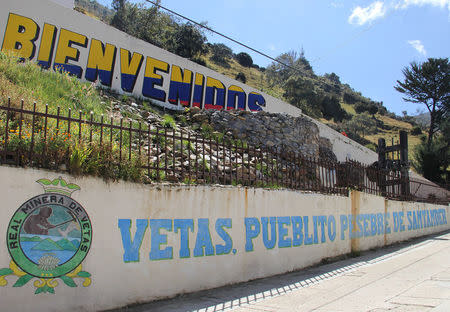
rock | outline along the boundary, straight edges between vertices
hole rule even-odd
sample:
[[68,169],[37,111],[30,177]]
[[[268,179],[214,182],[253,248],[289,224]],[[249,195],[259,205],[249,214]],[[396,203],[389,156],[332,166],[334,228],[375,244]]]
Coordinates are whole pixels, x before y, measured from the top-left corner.
[[320,137],[319,142],[319,157],[328,160],[330,160],[334,162],[338,161],[336,156],[333,152],[332,149],[332,145],[329,139],[322,137]]
[[201,111],[201,109],[197,107],[191,107],[190,109],[190,113],[193,114],[195,114]]
[[154,123],[159,122],[159,118],[153,115],[150,115],[147,117],[147,121],[150,123]]
[[206,115],[199,113],[194,115],[193,115],[191,119],[193,122],[197,122],[201,123],[208,120],[208,117]]
[[248,168],[244,167],[238,167],[235,171],[235,173],[237,177],[238,180],[245,181],[249,181],[247,180],[254,181],[256,178],[256,172],[253,168],[249,170]]

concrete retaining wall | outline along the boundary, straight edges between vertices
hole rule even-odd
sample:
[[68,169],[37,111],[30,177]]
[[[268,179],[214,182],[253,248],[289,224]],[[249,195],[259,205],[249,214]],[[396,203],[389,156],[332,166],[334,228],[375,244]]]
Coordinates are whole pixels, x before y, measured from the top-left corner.
[[[323,259],[383,245],[448,229],[447,217],[449,207],[415,203],[391,202],[375,196],[354,192],[348,197],[323,195],[282,190],[271,190],[213,186],[180,186],[162,185],[148,186],[122,182],[106,183],[96,178],[84,178],[62,175],[62,181],[57,173],[40,170],[4,167],[0,168],[0,185],[2,204],[0,211],[0,229],[6,240],[0,239],[0,305],[0,311],[90,311],[106,309],[249,280],[299,269],[319,262]],[[60,243],[64,233],[72,223],[80,227],[66,236],[75,244],[82,238],[77,251],[48,247],[49,240]],[[64,264],[41,264],[41,258],[54,259],[67,252],[75,255]],[[52,214],[46,219],[49,225],[35,217],[43,215],[44,207],[52,207]],[[77,189],[70,195],[59,195],[59,190]],[[58,227],[43,234],[36,234],[50,225]],[[75,266],[74,272],[63,272],[64,265]],[[32,271],[34,275],[24,284],[27,274]],[[45,194],[42,186],[46,187],[53,195]],[[34,224],[39,228],[33,232],[29,226]],[[30,201],[35,196],[41,203]],[[34,259],[36,252],[44,253]],[[32,237],[36,242],[26,242]],[[35,246],[26,250],[28,244]],[[418,221],[418,210],[422,221]]]

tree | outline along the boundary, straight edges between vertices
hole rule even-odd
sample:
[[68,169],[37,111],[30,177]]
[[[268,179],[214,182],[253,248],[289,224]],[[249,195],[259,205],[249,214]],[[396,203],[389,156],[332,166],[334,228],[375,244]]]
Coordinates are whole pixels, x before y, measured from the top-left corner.
[[358,97],[353,94],[345,92],[343,98],[344,102],[350,104],[354,104],[358,101]]
[[[175,53],[175,49],[176,45],[175,40],[175,34],[178,28],[180,27],[170,15],[160,12],[157,6],[146,7],[141,4],[133,4],[126,0],[114,0],[112,5],[115,13],[111,21],[111,25],[125,32],[130,35],[150,43],[157,46]],[[155,2],[157,3],[161,2],[159,0]]]
[[375,103],[371,103],[367,108],[367,112],[371,115],[374,116],[379,110],[379,108]]
[[364,112],[367,111],[367,107],[365,103],[359,102],[357,103],[356,103],[354,107],[355,111],[355,112],[359,114]]
[[322,114],[320,110],[321,106],[322,95],[316,90],[313,83],[310,79],[302,77],[298,75],[293,75],[285,82],[284,87],[284,93],[283,95],[287,101],[289,103],[302,109],[304,113],[312,117],[321,118]]
[[405,79],[403,82],[397,80],[397,84],[394,88],[405,95],[404,100],[408,102],[425,104],[430,114],[430,125],[428,133],[428,138],[427,145],[430,150],[433,141],[433,137],[437,130],[441,118],[449,106],[450,96],[450,66],[448,58],[429,58],[426,62],[422,63],[412,62],[409,67],[404,67],[403,72]]
[[295,70],[294,69],[298,61],[298,53],[294,51],[290,51],[282,54],[275,59],[281,63],[275,62],[268,66],[266,70],[266,75],[271,83],[272,85],[281,84],[281,85],[287,81],[289,77],[295,74]]
[[240,52],[242,53],[238,53],[235,57],[239,64],[245,67],[252,67],[253,63],[253,61],[250,55],[244,52]]
[[322,114],[325,119],[329,120],[332,118],[337,122],[341,122],[342,120],[347,118],[349,117],[345,110],[343,110],[339,102],[339,99],[335,96],[326,96],[322,98],[321,105],[321,110]]
[[230,48],[224,44],[220,43],[214,43],[216,44],[212,44],[211,49],[212,53],[211,60],[220,65],[229,67],[228,60],[233,57],[233,52],[231,48]]
[[205,51],[204,45],[206,38],[200,30],[196,27],[189,23],[187,23],[178,27],[177,31],[175,33],[175,43],[174,52],[178,55],[187,58],[193,58],[197,56]]
[[126,27],[128,20],[128,12],[127,8],[128,4],[126,0],[113,0],[112,5],[113,9],[115,10],[115,14],[112,19],[111,21],[111,25],[121,30],[126,32]]
[[282,86],[286,83],[289,78],[294,76],[305,77],[316,77],[309,63],[304,56],[303,50],[300,55],[295,51],[290,51],[282,54],[275,59],[279,62],[273,62],[267,67],[266,71],[266,76],[272,85],[273,86],[278,84]]
[[331,74],[327,74],[327,73],[324,75],[325,77],[326,78],[333,82],[337,84],[341,84],[339,76],[333,72]]
[[450,155],[449,150],[449,145],[444,136],[443,135],[438,137],[430,144],[423,142],[415,147],[414,158],[412,164],[418,173],[422,174],[425,178],[438,183],[444,183],[448,182],[448,176],[447,167],[448,169]]

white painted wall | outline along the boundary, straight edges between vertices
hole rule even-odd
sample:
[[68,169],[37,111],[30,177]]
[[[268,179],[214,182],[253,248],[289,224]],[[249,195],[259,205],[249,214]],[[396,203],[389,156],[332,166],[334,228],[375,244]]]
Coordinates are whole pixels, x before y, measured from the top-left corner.
[[[450,229],[448,224],[428,228],[373,236],[351,239],[341,223],[341,218],[359,214],[385,212],[391,215],[388,223],[392,229],[392,211],[411,211],[419,209],[444,209],[447,215],[450,207],[386,201],[382,198],[366,194],[354,193],[351,197],[331,196],[283,190],[250,189],[233,187],[201,186],[141,185],[123,182],[107,183],[97,178],[61,175],[67,182],[78,184],[82,188],[71,196],[82,205],[89,215],[93,230],[93,241],[92,246],[83,264],[83,269],[92,274],[92,284],[88,287],[69,288],[61,282],[55,289],[56,295],[42,294],[34,295],[33,280],[23,287],[12,287],[17,278],[13,276],[7,276],[8,285],[0,287],[0,311],[37,311],[90,311],[107,309],[126,305],[249,280],[295,270],[317,263],[322,259],[348,253],[352,250],[363,250],[414,237]],[[161,245],[161,250],[170,245],[173,249],[173,259],[156,261],[148,259],[152,244],[151,228],[147,229],[142,242],[139,261],[125,263],[121,231],[118,226],[119,219],[131,219],[131,236],[135,235],[136,219],[194,219],[194,232],[189,233],[190,258],[179,258],[180,234],[161,229],[161,234],[167,234],[167,245]],[[253,240],[254,246],[253,251],[246,251],[246,241],[245,218],[280,217],[308,217],[309,222],[308,231],[313,243],[296,247],[278,248],[278,241],[273,249],[266,249],[261,234]],[[0,211],[0,236],[5,235],[11,217],[21,204],[32,197],[43,193],[43,188],[34,181],[41,178],[56,179],[60,174],[42,170],[17,168],[2,166],[0,170],[0,185],[2,204]],[[199,218],[208,218],[213,245],[224,243],[214,229],[217,218],[231,218],[233,227],[227,230],[232,239],[236,254],[193,257],[193,251],[197,239]],[[317,244],[314,244],[313,218],[321,216],[336,219],[336,237],[331,241],[328,231],[328,224],[324,224],[325,242],[322,242],[320,222],[317,227]],[[0,239],[0,268],[7,268],[11,260],[4,239]],[[286,238],[293,238],[293,228],[288,227]]]

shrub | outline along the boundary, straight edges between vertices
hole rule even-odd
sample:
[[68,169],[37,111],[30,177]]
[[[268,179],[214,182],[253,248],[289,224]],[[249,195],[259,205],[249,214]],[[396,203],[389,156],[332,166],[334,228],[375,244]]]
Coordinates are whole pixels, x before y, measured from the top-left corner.
[[211,49],[212,53],[211,60],[216,63],[225,67],[229,67],[229,65],[228,61],[233,55],[232,49],[230,48],[224,44],[220,43],[216,43],[212,45],[211,44]]
[[444,183],[445,181],[446,170],[448,166],[449,162],[449,151],[442,137],[438,137],[435,141],[434,139],[429,147],[426,141],[423,141],[421,144],[417,145],[414,151],[414,158],[412,162],[413,167],[421,174],[426,178],[434,182],[440,183]]
[[252,67],[253,63],[253,61],[250,55],[244,52],[240,52],[242,53],[238,53],[235,57],[239,64],[245,67]]
[[242,82],[242,83],[246,83],[246,77],[244,73],[240,72],[236,75],[235,79]]
[[415,126],[411,131],[411,135],[418,135],[422,134],[422,130],[419,126]]

